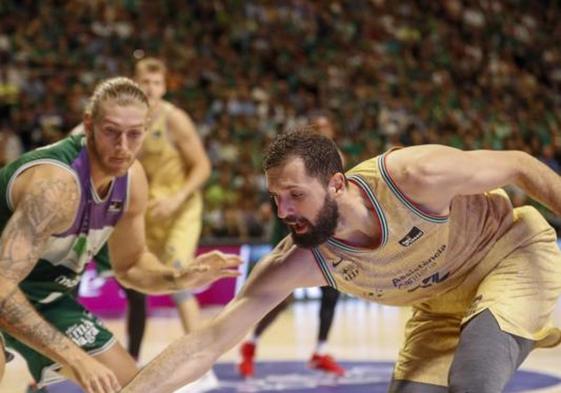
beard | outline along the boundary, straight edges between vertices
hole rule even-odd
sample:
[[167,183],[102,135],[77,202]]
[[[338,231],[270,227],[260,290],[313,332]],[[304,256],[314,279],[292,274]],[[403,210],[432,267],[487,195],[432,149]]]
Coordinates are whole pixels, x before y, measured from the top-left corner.
[[94,131],[89,135],[87,135],[87,143],[89,148],[89,152],[93,157],[101,170],[105,175],[110,176],[118,177],[122,176],[126,174],[132,162],[127,165],[126,169],[122,168],[118,168],[112,167],[104,161],[104,157],[98,145]]
[[[338,223],[339,215],[337,203],[326,194],[323,205],[316,217],[316,224],[313,224],[309,221],[303,218],[299,219],[304,222],[308,228],[307,233],[296,233],[292,227],[290,227],[291,237],[296,245],[303,248],[314,248],[326,242],[335,232]],[[287,217],[286,221],[298,221],[293,219],[291,220]]]

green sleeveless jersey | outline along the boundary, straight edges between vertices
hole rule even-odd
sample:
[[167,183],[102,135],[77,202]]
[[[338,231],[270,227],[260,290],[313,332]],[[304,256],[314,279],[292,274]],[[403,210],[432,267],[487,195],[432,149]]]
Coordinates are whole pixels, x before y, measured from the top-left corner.
[[36,165],[55,165],[71,173],[79,184],[80,202],[73,224],[69,229],[62,233],[52,235],[48,240],[45,249],[36,265],[27,277],[20,283],[20,287],[32,303],[49,303],[74,289],[78,284],[86,263],[102,249],[118,221],[122,216],[128,204],[129,186],[129,174],[114,179],[105,198],[100,198],[92,184],[90,173],[90,163],[84,135],[74,135],[54,144],[26,153],[0,170],[0,230],[4,229],[13,212],[11,193],[14,181],[22,172]]

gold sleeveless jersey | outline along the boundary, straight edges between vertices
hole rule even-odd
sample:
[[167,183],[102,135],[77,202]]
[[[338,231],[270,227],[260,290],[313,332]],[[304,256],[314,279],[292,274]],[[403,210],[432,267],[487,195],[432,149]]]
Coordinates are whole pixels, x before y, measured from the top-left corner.
[[[427,300],[458,286],[489,252],[494,245],[493,254],[504,257],[547,225],[543,219],[533,226],[532,220],[527,224],[517,219],[507,194],[501,189],[483,194],[460,196],[453,198],[448,216],[436,216],[425,212],[409,200],[392,178],[385,164],[388,152],[360,164],[346,173],[349,181],[358,186],[371,207],[372,214],[379,224],[381,231],[381,241],[377,248],[358,248],[334,238],[312,250],[314,256],[328,283],[339,290],[368,300],[390,305],[413,305]],[[494,263],[485,263],[485,274],[501,261],[499,257]],[[479,276],[482,265],[477,269]]]
[[170,137],[167,123],[168,115],[173,109],[173,104],[166,102],[162,102],[161,109],[158,114],[157,118],[153,120],[150,126],[142,148],[139,160],[143,166],[147,176],[149,184],[151,198],[163,197],[177,192],[184,184],[188,176],[189,172],[185,170],[185,163]]

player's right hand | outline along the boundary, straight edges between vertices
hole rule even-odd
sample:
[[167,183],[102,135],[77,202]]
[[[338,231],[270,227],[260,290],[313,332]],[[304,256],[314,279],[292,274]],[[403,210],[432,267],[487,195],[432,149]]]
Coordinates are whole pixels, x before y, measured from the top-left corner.
[[69,365],[74,375],[75,379],[87,393],[116,393],[120,391],[121,387],[115,374],[107,367],[92,357],[87,356]]

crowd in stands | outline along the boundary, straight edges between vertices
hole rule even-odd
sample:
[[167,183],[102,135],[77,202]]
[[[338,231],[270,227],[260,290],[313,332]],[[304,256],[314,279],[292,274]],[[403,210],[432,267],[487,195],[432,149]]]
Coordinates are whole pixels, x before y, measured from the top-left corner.
[[[561,46],[561,3],[555,1],[503,0],[392,1],[388,0],[285,0],[281,2],[254,0],[123,0],[119,1],[5,0],[0,3],[0,167],[23,151],[59,140],[81,120],[81,112],[96,82],[108,76],[131,75],[134,61],[146,55],[161,57],[169,66],[169,99],[189,112],[196,123],[213,164],[213,175],[205,190],[205,238],[267,239],[272,214],[261,168],[263,148],[277,132],[306,122],[317,113],[328,115],[338,132],[336,138],[350,165],[397,145],[437,143],[468,149],[521,149],[539,158],[556,171],[561,172]],[[523,203],[526,197],[513,189],[514,203]]]

